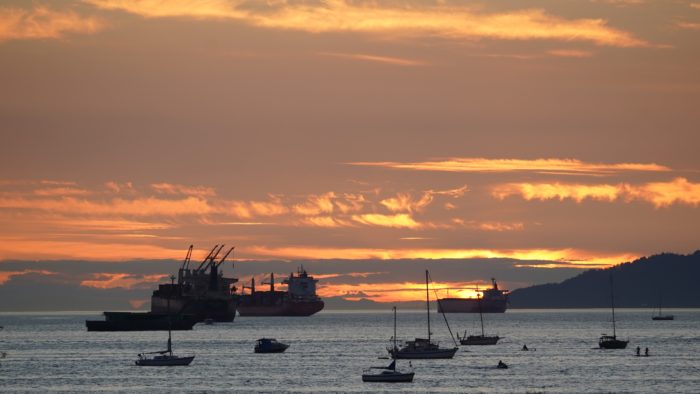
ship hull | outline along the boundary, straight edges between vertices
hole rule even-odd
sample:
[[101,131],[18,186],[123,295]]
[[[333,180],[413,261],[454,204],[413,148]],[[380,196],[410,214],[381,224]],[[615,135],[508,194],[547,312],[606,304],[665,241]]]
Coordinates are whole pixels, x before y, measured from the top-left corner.
[[117,331],[167,331],[169,327],[173,330],[191,330],[197,320],[191,316],[172,316],[169,320],[168,315],[148,313],[116,312],[105,312],[105,321],[86,321],[87,331],[100,331],[104,332]]
[[[438,313],[479,313],[480,311],[479,303],[478,299],[446,298],[444,299],[440,299],[438,305]],[[481,313],[504,313],[507,308],[507,304],[506,300],[481,300]]]
[[[201,322],[207,319],[211,319],[216,322],[231,322],[235,319],[236,311],[236,300],[232,297],[228,299],[192,299],[184,297],[176,298],[168,300],[166,297],[153,296],[151,300],[151,312],[158,313],[167,314],[169,309],[173,313],[182,313],[188,315],[194,316],[197,321]],[[170,305],[168,310],[168,301]]]
[[283,303],[280,305],[260,305],[241,303],[238,307],[238,312],[240,316],[257,316],[261,317],[280,316],[310,316],[320,311],[324,308],[324,301],[311,301],[309,302],[303,302]]

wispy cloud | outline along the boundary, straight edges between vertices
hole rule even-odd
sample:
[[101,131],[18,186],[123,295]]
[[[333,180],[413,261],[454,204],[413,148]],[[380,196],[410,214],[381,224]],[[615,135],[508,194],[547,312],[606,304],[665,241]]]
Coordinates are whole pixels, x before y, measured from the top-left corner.
[[556,57],[577,58],[588,58],[593,56],[593,52],[584,50],[568,49],[555,49],[547,52],[548,54]]
[[64,11],[54,10],[45,6],[38,6],[28,9],[4,6],[0,6],[0,42],[9,40],[30,39],[57,39],[62,38],[71,33],[78,34],[93,34],[103,29],[105,25],[100,18],[82,16],[72,11]]
[[444,5],[390,5],[380,2],[360,2],[341,0],[330,0],[319,3],[270,2],[253,8],[243,1],[199,0],[165,2],[157,0],[127,1],[121,0],[86,0],[91,4],[104,9],[121,10],[151,18],[162,17],[190,17],[196,19],[228,19],[239,20],[255,26],[274,29],[303,31],[312,33],[347,32],[413,37],[420,36],[434,36],[451,39],[550,40],[591,42],[598,45],[622,47],[633,47],[648,46],[648,42],[636,37],[632,33],[610,27],[605,19],[568,19],[550,14],[540,9],[523,9],[488,13],[475,8]]
[[43,270],[35,270],[27,269],[29,270],[15,271],[0,271],[0,285],[2,285],[11,279],[16,276],[21,276],[29,274],[50,275],[54,275],[55,273],[51,271]]
[[168,274],[144,275],[125,273],[98,273],[92,275],[93,279],[84,280],[79,284],[82,286],[103,289],[119,288],[130,289],[142,287],[149,288],[153,287],[153,284],[160,282],[168,277]]
[[481,258],[508,258],[521,260],[567,262],[584,266],[608,266],[634,260],[639,255],[632,253],[609,253],[567,248],[563,249],[440,249],[421,248],[417,249],[334,248],[330,247],[278,247],[252,246],[246,249],[254,258],[312,259],[331,259],[341,257],[348,259],[458,259]]
[[356,222],[366,225],[383,227],[404,228],[417,228],[422,227],[420,223],[416,222],[412,216],[408,214],[398,214],[390,215],[370,213],[370,214],[353,215],[352,219]]
[[449,158],[451,159],[417,162],[353,162],[348,164],[360,166],[369,166],[412,170],[429,171],[486,173],[505,172],[521,172],[528,171],[542,173],[565,174],[582,174],[605,175],[628,171],[661,172],[672,170],[665,166],[652,163],[592,163],[574,159],[536,159],[532,160],[522,159],[498,159],[476,158]]
[[210,187],[200,186],[188,186],[179,184],[165,183],[156,183],[151,185],[152,188],[159,193],[174,195],[183,195],[199,197],[211,197],[216,195],[215,189]]
[[700,23],[690,22],[677,22],[676,26],[683,29],[688,30],[700,30]]
[[675,204],[685,204],[695,206],[700,205],[700,184],[690,182],[684,178],[677,178],[668,182],[655,182],[636,185],[624,183],[616,184],[597,184],[555,183],[512,183],[500,185],[493,188],[492,195],[499,199],[504,199],[509,196],[519,196],[527,200],[572,200],[580,203],[586,199],[612,202],[617,200],[624,201],[642,201],[650,203],[657,207],[663,207]]
[[329,56],[348,59],[369,62],[399,66],[410,66],[408,67],[424,66],[428,64],[425,62],[416,60],[394,57],[364,54],[341,53],[327,52],[323,52],[319,55]]

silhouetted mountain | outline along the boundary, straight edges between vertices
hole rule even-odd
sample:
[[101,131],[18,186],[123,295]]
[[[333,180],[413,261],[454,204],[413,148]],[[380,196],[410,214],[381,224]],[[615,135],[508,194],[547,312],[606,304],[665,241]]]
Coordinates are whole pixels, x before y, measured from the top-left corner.
[[678,307],[700,307],[700,250],[690,255],[682,255],[666,253],[642,258],[610,268],[589,270],[558,284],[545,284],[514,290],[509,297],[511,308],[604,308],[610,306],[610,274],[613,274],[615,301],[616,307],[658,307],[660,296],[663,308]]

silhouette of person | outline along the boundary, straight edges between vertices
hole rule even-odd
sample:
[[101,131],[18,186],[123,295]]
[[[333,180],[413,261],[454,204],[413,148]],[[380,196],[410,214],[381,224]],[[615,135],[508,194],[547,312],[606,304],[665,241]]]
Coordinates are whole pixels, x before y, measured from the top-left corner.
[[502,369],[506,369],[509,367],[501,360],[500,359],[497,367]]
[[527,346],[526,345],[525,343],[522,348],[522,351],[527,351],[529,350]]
[[640,356],[640,348],[638,345],[636,348],[636,356]]
[[647,346],[645,349],[645,356],[647,356],[648,358],[649,354],[649,349]]

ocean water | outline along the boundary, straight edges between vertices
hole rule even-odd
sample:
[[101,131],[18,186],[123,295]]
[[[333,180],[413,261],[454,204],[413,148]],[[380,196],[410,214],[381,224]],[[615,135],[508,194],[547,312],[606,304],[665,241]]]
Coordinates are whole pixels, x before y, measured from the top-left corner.
[[[461,346],[453,360],[412,360],[416,375],[413,383],[362,383],[360,374],[367,366],[388,364],[386,348],[393,331],[393,314],[389,311],[324,311],[309,318],[236,318],[234,323],[197,324],[193,331],[174,331],[173,348],[177,354],[196,353],[195,361],[188,367],[139,367],[133,364],[138,352],[163,349],[166,343],[167,332],[98,333],[85,331],[84,320],[100,318],[99,313],[0,313],[0,350],[8,354],[0,363],[0,391],[29,392],[226,392],[334,392],[539,393],[625,392],[634,393],[700,393],[700,310],[668,310],[677,316],[675,321],[653,321],[649,310],[618,310],[618,336],[631,340],[627,350],[598,350],[597,340],[601,333],[611,331],[609,310],[509,310],[506,314],[485,315],[487,333],[505,337],[495,346]],[[400,311],[398,315],[398,338],[409,339],[426,336],[425,311]],[[273,337],[292,345],[284,354],[253,354],[254,340],[261,337]],[[449,314],[448,319],[453,331],[478,330],[478,314]],[[431,314],[433,336],[445,346],[452,342],[440,314]],[[650,348],[650,357],[635,357],[635,346]],[[494,367],[501,359],[511,367],[505,371]],[[525,343],[532,351],[520,351]]]

